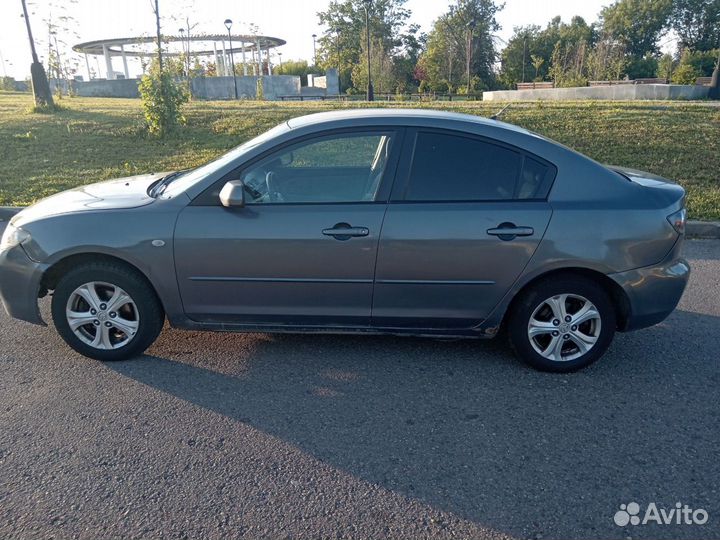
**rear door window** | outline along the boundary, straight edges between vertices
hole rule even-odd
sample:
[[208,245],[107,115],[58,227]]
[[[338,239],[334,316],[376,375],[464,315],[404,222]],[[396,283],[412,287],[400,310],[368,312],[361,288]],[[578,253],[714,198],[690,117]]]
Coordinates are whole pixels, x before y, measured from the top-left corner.
[[446,202],[459,201],[484,201],[543,198],[548,190],[547,178],[554,179],[554,168],[513,149],[474,137],[435,132],[419,132],[416,139],[409,179],[404,199],[408,201]]

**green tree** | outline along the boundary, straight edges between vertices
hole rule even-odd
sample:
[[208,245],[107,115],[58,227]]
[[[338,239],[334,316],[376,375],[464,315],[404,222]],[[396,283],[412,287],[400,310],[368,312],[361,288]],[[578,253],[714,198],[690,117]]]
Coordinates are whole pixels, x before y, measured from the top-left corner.
[[[678,67],[690,66],[697,77],[711,77],[720,52],[719,50],[695,51],[689,49],[685,49],[682,54],[678,63]],[[691,70],[685,69],[686,74]]]
[[532,64],[535,70],[535,76],[534,80],[541,81],[540,75],[540,71],[545,64],[545,60],[542,56],[531,55]]
[[678,36],[681,48],[688,48],[694,50],[705,51],[720,47],[720,0],[673,0],[673,7],[671,15],[671,25]]
[[669,80],[672,78],[674,70],[676,66],[675,60],[671,54],[667,53],[662,56],[658,62],[658,69],[657,71],[658,77],[664,78]]
[[672,75],[672,82],[676,84],[691,85],[695,83],[696,79],[700,76],[700,72],[693,66],[687,63],[680,63]]
[[604,7],[600,15],[602,28],[607,35],[623,44],[629,56],[636,58],[642,58],[649,54],[658,54],[658,40],[666,33],[671,13],[673,0],[617,0],[614,4]]
[[[546,75],[548,70],[543,68],[548,64],[552,51],[541,50],[542,46],[540,40],[541,30],[540,26],[533,25],[522,27],[515,27],[514,33],[501,53],[501,62],[500,79],[504,85],[511,87],[518,82],[525,82],[534,74],[535,79],[543,79]],[[535,69],[533,58],[542,60]]]
[[[398,79],[395,74],[394,67],[394,60],[386,52],[382,40],[378,39],[371,39],[371,74],[373,79],[373,83],[376,93],[390,93],[396,91]],[[361,89],[367,87],[367,55],[363,46],[360,61],[352,70],[352,80],[354,88]]]
[[624,45],[605,36],[597,41],[587,55],[586,63],[586,72],[588,80],[619,80],[625,71],[627,62]]
[[578,16],[573,17],[569,23],[564,23],[558,15],[550,21],[545,29],[535,26],[518,27],[501,54],[501,69],[500,78],[505,85],[510,86],[521,81],[525,72],[525,81],[529,78],[530,74],[535,72],[532,57],[542,58],[544,62],[537,64],[540,66],[534,78],[541,80],[547,79],[552,65],[552,57],[557,43],[562,50],[574,47],[579,43],[591,44],[595,38],[595,30],[593,26],[587,24],[583,18]]
[[150,134],[157,135],[162,137],[175,131],[177,127],[186,121],[182,113],[182,105],[188,102],[189,94],[184,86],[178,83],[170,72],[153,69],[143,76],[138,87],[147,130]]
[[163,56],[162,47],[161,20],[159,8],[159,0],[155,0],[151,5],[155,17],[157,54],[152,63],[149,72],[142,77],[138,88],[147,129],[150,134],[164,136],[174,130],[185,121],[182,111],[182,105],[189,100],[189,93],[186,88],[175,80],[182,73],[183,65],[182,61],[174,59],[175,64],[180,63],[179,67],[173,67],[173,63]]
[[494,65],[498,56],[494,42],[494,34],[500,27],[496,19],[496,14],[502,7],[495,4],[493,0],[455,0],[448,11],[436,20],[427,38],[427,47],[419,62],[420,67],[426,73],[428,86],[436,91],[445,87],[449,90],[468,85],[467,64],[470,59],[470,86],[476,76],[480,89],[494,87],[495,83]]
[[[339,69],[341,87],[348,88],[353,84],[352,79],[353,69],[363,60],[361,56],[364,49],[365,9],[363,0],[331,0],[326,10],[317,13],[319,21],[326,29],[318,40],[318,65],[324,69],[335,67]],[[404,7],[407,0],[375,0],[372,4],[370,15],[370,27],[372,40],[382,44],[383,52],[393,58],[402,55],[406,47],[412,48],[417,41],[417,27],[406,25],[411,12]]]
[[586,73],[587,66],[586,66],[588,47],[588,43],[584,41],[570,42],[564,45],[562,42],[558,41],[552,56],[549,74],[553,81],[556,87],[569,87],[586,86],[588,81]]

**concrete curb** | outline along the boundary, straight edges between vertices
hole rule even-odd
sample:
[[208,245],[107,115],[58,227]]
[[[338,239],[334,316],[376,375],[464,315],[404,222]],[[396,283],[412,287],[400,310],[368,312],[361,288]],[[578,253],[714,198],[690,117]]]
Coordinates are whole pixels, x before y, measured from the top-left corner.
[[[686,235],[688,238],[707,239],[720,239],[720,222],[702,221],[691,221],[693,220],[687,222],[686,229]],[[0,222],[9,221],[11,217],[21,210],[22,210],[22,207],[4,207],[0,206]]]
[[720,239],[720,222],[688,221],[686,225],[686,236],[690,238],[703,239]]

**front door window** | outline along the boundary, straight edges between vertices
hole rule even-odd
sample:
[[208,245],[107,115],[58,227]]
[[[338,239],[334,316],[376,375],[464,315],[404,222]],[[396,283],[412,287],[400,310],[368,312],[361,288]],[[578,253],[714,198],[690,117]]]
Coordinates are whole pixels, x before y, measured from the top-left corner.
[[286,203],[350,203],[375,201],[391,153],[392,136],[388,133],[363,133],[359,134],[338,134],[316,138],[287,147],[270,155],[242,172],[240,176],[246,187],[246,204]]

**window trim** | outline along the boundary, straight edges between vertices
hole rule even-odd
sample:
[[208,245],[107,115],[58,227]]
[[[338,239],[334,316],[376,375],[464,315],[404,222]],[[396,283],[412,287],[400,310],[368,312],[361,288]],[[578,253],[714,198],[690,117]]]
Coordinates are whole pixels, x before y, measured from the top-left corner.
[[[474,203],[505,203],[528,202],[543,202],[547,200],[558,173],[558,167],[544,158],[517,146],[489,137],[469,132],[451,129],[424,127],[409,128],[404,140],[402,162],[399,164],[390,200],[390,204],[451,204]],[[519,175],[521,175],[524,169],[526,161],[529,158],[549,167],[551,174],[548,180],[543,180],[547,185],[542,186],[541,197],[527,198],[491,199],[428,200],[410,200],[406,199],[410,184],[410,177],[415,158],[418,136],[426,133],[432,133],[460,137],[500,147],[518,153],[522,159]],[[519,188],[519,183],[516,178],[516,184],[514,190],[514,196]]]
[[213,191],[220,189],[229,181],[264,159],[286,148],[315,139],[320,139],[330,136],[347,134],[361,136],[365,133],[370,134],[388,134],[396,139],[396,144],[392,145],[388,162],[374,201],[313,202],[248,202],[244,207],[276,206],[359,205],[388,204],[391,191],[397,177],[398,168],[405,139],[406,128],[402,126],[393,126],[379,125],[377,126],[367,126],[329,129],[296,137],[272,147],[258,155],[236,167],[211,184],[191,201],[189,206],[222,206],[218,198],[213,196]]

